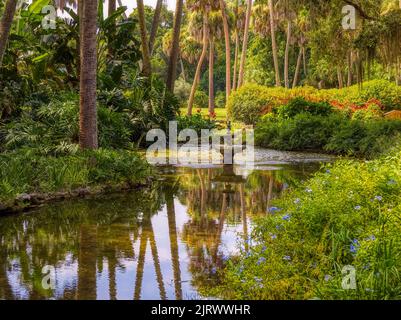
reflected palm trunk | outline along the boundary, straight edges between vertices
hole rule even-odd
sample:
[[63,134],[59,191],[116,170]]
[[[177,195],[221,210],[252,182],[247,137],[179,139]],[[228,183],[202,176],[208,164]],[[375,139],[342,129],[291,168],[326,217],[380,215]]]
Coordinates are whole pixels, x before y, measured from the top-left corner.
[[167,209],[168,221],[170,241],[170,244],[172,259],[174,277],[175,291],[175,295],[177,300],[182,300],[182,295],[181,278],[179,258],[178,244],[177,235],[175,214],[174,199],[172,194],[168,192],[166,195]]
[[240,198],[241,208],[243,227],[243,234],[245,242],[245,250],[247,251],[249,250],[248,241],[247,243],[248,235],[248,227],[247,220],[246,207],[244,189],[243,184],[240,184]]
[[134,299],[136,300],[140,300],[142,287],[142,283],[144,270],[146,252],[147,242],[147,237],[144,228],[142,228],[142,232],[140,242],[140,246],[138,259],[138,263],[136,273],[135,289],[134,294]]
[[269,211],[270,207],[270,205],[272,198],[273,185],[274,183],[273,177],[270,177],[269,181],[269,185],[267,199],[267,211]]
[[95,300],[97,296],[96,270],[97,266],[96,264],[97,258],[97,226],[93,225],[82,225],[80,229],[80,242],[79,246],[78,267],[78,292],[77,298],[80,300]]
[[7,257],[7,253],[5,252],[1,252],[0,259],[0,299],[10,300],[15,298],[14,297],[12,290],[7,274],[7,264],[8,266]]
[[116,276],[116,263],[117,261],[114,255],[113,257],[109,258],[108,261],[109,282],[109,286],[110,300],[115,300],[117,299],[117,295]]
[[155,239],[153,227],[151,220],[149,223],[150,232],[149,233],[149,239],[152,255],[156,273],[157,280],[159,288],[160,293],[160,297],[162,300],[166,300],[167,296],[166,295],[161,268],[157,249],[157,245]]

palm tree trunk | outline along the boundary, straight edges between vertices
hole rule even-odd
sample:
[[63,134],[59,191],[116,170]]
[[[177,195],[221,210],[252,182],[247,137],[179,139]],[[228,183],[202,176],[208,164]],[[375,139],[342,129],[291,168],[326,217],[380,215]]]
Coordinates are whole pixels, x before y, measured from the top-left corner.
[[297,60],[296,68],[294,76],[294,78],[292,86],[294,89],[297,86],[298,82],[298,80],[300,72],[302,57],[303,48],[301,46],[300,48]]
[[303,65],[304,75],[307,76],[307,68],[306,55],[306,51],[304,45],[302,48],[303,61]]
[[98,0],[85,0],[82,5],[81,44],[81,60],[80,91],[80,147],[83,149],[98,149],[98,143],[97,112],[96,105],[96,82],[97,78],[96,74],[97,66],[97,20]]
[[243,42],[241,58],[239,71],[239,75],[238,84],[237,88],[240,88],[242,86],[244,79],[245,65],[246,59],[247,49],[249,34],[249,29],[251,16],[252,8],[252,0],[248,0],[247,7],[246,18],[245,25]]
[[337,66],[337,73],[338,83],[339,89],[342,89],[343,87],[343,78],[342,71],[340,66]]
[[288,20],[287,25],[287,38],[285,50],[284,72],[285,87],[288,89],[289,87],[289,54],[291,38],[291,20]]
[[150,60],[149,47],[147,35],[145,18],[144,5],[144,4],[143,0],[137,0],[137,4],[138,16],[140,32],[141,37],[142,59],[142,71],[143,75],[149,78],[151,75],[151,64]]
[[210,37],[209,46],[209,102],[208,107],[209,115],[211,115],[214,111],[215,106],[214,91],[214,79],[213,75],[214,71],[214,40],[212,36]]
[[353,76],[352,71],[352,52],[351,50],[348,54],[347,58],[348,68],[348,74],[347,85],[348,87],[352,85],[352,80]]
[[180,59],[181,73],[184,81],[186,82],[187,80],[185,69],[182,57],[180,54]]
[[239,48],[239,40],[240,42],[238,31],[236,31],[235,38],[235,51],[234,62],[233,79],[232,90],[235,91],[237,87],[237,77],[238,69],[237,71],[238,66]]
[[157,0],[157,1],[153,18],[151,32],[149,40],[149,50],[151,56],[153,52],[154,43],[156,38],[156,37],[160,21],[161,12],[163,3],[163,0]]
[[207,21],[207,17],[205,14],[204,18],[203,27],[203,47],[201,55],[199,59],[195,74],[193,83],[188,103],[188,108],[187,113],[189,116],[192,115],[192,111],[195,94],[197,87],[199,82],[202,65],[207,53],[208,41],[208,30]]
[[236,90],[237,80],[238,57],[239,55],[239,46],[240,38],[239,40],[238,20],[238,4],[239,6],[238,0],[236,0],[235,13],[235,49],[234,64],[232,90]]
[[182,17],[183,7],[183,0],[176,0],[176,7],[174,19],[173,32],[172,45],[169,62],[168,67],[166,85],[166,89],[170,91],[170,92],[174,92],[174,88],[175,80],[176,76],[177,62],[179,51],[179,47],[181,28]]
[[225,43],[226,66],[226,100],[227,102],[231,92],[231,60],[230,39],[230,34],[226,11],[226,5],[224,1],[225,0],[219,0],[220,5],[222,14]]
[[0,68],[2,65],[3,59],[7,44],[9,35],[10,33],[12,22],[16,11],[17,1],[18,0],[8,0],[5,5],[3,16],[0,23]]
[[276,86],[281,86],[281,82],[280,75],[278,59],[278,52],[276,40],[275,25],[275,23],[274,18],[275,20],[274,11],[274,5],[273,0],[269,0],[269,5],[270,23],[271,35],[272,45],[273,61],[274,59],[275,76]]
[[115,12],[116,8],[116,0],[108,0],[108,16],[110,16]]

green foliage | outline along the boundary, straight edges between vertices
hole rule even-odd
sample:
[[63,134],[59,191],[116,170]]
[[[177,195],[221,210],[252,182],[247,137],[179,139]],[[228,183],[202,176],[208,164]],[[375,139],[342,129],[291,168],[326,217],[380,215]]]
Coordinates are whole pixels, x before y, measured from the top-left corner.
[[194,107],[197,108],[207,108],[208,106],[209,99],[207,94],[203,91],[199,89],[197,91],[196,89],[194,100]]
[[198,133],[199,137],[202,129],[206,129],[211,130],[216,128],[216,125],[214,121],[209,118],[205,117],[202,116],[200,112],[195,114],[191,116],[184,115],[186,116],[181,116],[177,118],[178,124],[178,131],[180,131],[186,129],[193,129]]
[[333,112],[333,107],[329,103],[325,102],[310,102],[301,97],[299,97],[289,101],[286,105],[276,108],[272,111],[281,119],[287,119],[292,118],[299,114],[304,113],[311,115],[328,116]]
[[246,124],[255,124],[258,120],[260,116],[272,110],[269,106],[271,102],[272,98],[268,91],[267,93],[266,87],[261,86],[253,84],[248,84],[243,86],[239,89],[232,93],[228,101],[227,107],[229,115],[233,120],[242,122]]
[[260,146],[282,150],[310,150],[352,156],[371,158],[381,154],[386,151],[398,140],[401,133],[401,121],[395,120],[374,119],[362,120],[352,120],[341,113],[335,112],[328,116],[318,116],[301,113],[292,118],[285,119],[272,115],[267,115],[257,124],[255,132],[255,143]]
[[150,168],[143,159],[140,158],[137,153],[129,151],[114,151],[102,149],[96,151],[78,152],[73,155],[69,155],[60,157],[48,156],[44,156],[33,149],[26,149],[15,152],[11,152],[0,154],[0,201],[3,205],[12,204],[13,200],[19,195],[25,193],[41,193],[62,191],[67,192],[78,188],[87,187],[93,187],[101,185],[114,185],[125,183],[136,185],[144,182],[146,178],[150,173]]
[[[251,84],[245,85],[238,90],[232,93],[228,102],[228,108],[230,115],[234,121],[239,121],[248,124],[254,124],[258,121],[260,117],[278,107],[286,104],[294,98],[299,98],[307,101],[312,107],[316,103],[321,102],[319,110],[325,109],[329,109],[328,103],[335,108],[354,112],[360,109],[365,109],[375,105],[385,111],[396,109],[401,109],[401,87],[396,86],[394,83],[384,80],[373,80],[363,83],[362,90],[357,85],[342,89],[319,90],[311,87],[299,87],[292,89],[264,87],[259,85]],[[304,103],[300,108],[306,107]],[[376,113],[380,115],[381,111]],[[374,108],[370,111],[374,112]],[[368,117],[374,115],[370,114]]]
[[[401,153],[397,152],[390,156],[370,162],[350,161],[340,161],[333,165],[328,165],[311,179],[288,192],[282,199],[275,202],[274,211],[257,222],[252,238],[250,251],[242,250],[242,254],[228,264],[223,285],[218,290],[223,297],[235,299],[400,299],[401,295],[400,275],[401,267],[401,238],[399,230],[401,214],[401,203],[399,195],[401,179],[399,168],[401,164]],[[356,269],[357,290],[345,290],[342,286],[342,268],[351,265]]]
[[[38,108],[26,107],[22,109],[21,115],[17,120],[7,123],[0,131],[4,139],[4,148],[7,150],[13,150],[23,148],[34,148],[40,150],[45,153],[57,154],[75,152],[78,148],[79,136],[79,113],[78,96],[72,93],[68,93],[54,98],[51,102]],[[132,132],[127,114],[122,113],[118,113],[101,105],[98,108],[99,130],[99,138],[100,146],[106,148],[128,148],[130,144],[130,140]]]

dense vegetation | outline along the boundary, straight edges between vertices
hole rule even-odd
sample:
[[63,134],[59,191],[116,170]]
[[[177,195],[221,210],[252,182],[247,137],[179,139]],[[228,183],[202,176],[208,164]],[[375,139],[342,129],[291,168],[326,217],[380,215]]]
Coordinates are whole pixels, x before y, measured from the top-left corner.
[[[228,263],[224,281],[218,292],[227,298],[246,299],[395,299],[401,298],[400,269],[401,240],[399,231],[401,214],[400,187],[400,164],[401,155],[399,151],[382,159],[370,162],[340,161],[332,165],[328,165],[311,179],[289,192],[269,210],[270,214],[260,220],[249,241],[250,247],[248,252],[243,247],[241,256]],[[344,266],[352,266],[356,269],[357,285],[356,290],[347,290],[342,287]]]

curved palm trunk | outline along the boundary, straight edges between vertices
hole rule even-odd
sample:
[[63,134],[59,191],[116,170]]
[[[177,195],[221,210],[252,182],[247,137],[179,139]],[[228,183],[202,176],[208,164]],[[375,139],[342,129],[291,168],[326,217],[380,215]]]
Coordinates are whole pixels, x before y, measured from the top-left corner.
[[298,82],[298,80],[300,72],[301,65],[302,59],[302,55],[303,49],[301,46],[300,48],[297,60],[296,68],[293,81],[292,87],[295,88],[297,86]]
[[96,85],[97,55],[97,16],[98,4],[97,0],[85,0],[82,5],[81,44],[81,60],[80,91],[80,134],[79,132],[80,146],[83,149],[98,149],[98,144],[97,111],[96,106]]
[[202,65],[207,53],[208,41],[208,31],[207,22],[207,18],[205,15],[203,25],[203,47],[201,55],[199,59],[191,91],[188,103],[188,108],[187,113],[189,116],[192,115],[192,111],[194,100],[196,90],[199,82]]
[[209,54],[209,103],[208,107],[209,115],[211,115],[214,111],[215,107],[214,86],[214,41],[213,37],[210,37]]
[[225,41],[225,45],[226,65],[226,100],[227,102],[231,92],[231,60],[230,39],[230,34],[228,22],[227,20],[226,7],[224,0],[219,0],[220,5],[222,13],[223,25]]
[[137,0],[138,18],[139,22],[140,34],[141,38],[142,58],[142,72],[144,76],[149,77],[151,76],[151,65],[150,58],[148,41],[146,28],[145,15],[144,8],[144,4],[143,0]]
[[281,86],[281,82],[280,75],[278,59],[278,51],[277,47],[275,30],[274,13],[274,5],[273,0],[269,0],[269,5],[270,25],[271,32],[272,48],[273,57],[275,72],[275,76],[276,86]]
[[16,11],[17,1],[18,0],[8,0],[5,5],[3,16],[0,23],[0,68],[2,65],[3,59],[7,44],[11,28],[12,22]]
[[285,52],[284,70],[285,86],[287,88],[289,88],[289,55],[291,36],[292,27],[290,19],[288,20],[287,31],[287,38]]
[[151,31],[149,41],[149,47],[150,55],[152,55],[154,44],[156,37],[160,21],[161,13],[163,2],[163,0],[158,0],[156,4],[155,10],[153,18]]
[[247,49],[249,34],[249,29],[251,16],[252,8],[252,0],[248,0],[246,16],[246,20],[245,24],[244,35],[242,50],[240,65],[239,72],[238,87],[239,89],[242,85],[244,80],[245,64],[246,60]]
[[166,85],[167,90],[174,93],[174,87],[176,75],[177,66],[177,62],[179,51],[179,47],[181,27],[182,18],[183,4],[183,0],[176,0],[176,7],[174,19],[173,32],[172,46],[170,56],[168,67]]

